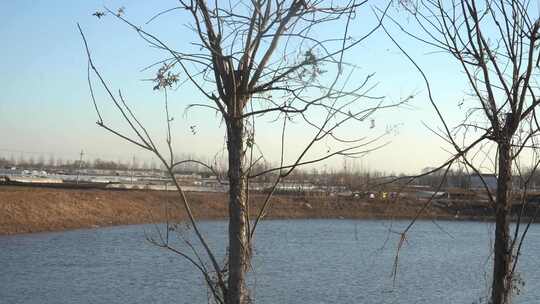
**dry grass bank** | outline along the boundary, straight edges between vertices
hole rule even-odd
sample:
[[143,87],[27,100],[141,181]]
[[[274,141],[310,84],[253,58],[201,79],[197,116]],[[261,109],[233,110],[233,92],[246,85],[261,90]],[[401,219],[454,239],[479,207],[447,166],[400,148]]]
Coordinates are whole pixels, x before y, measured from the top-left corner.
[[[78,190],[4,186],[0,186],[0,234],[10,234],[127,224],[162,222],[168,217],[178,221],[186,218],[186,214],[179,202],[178,194],[174,192],[146,191]],[[423,203],[414,201],[401,201],[397,204],[386,201],[371,201],[334,197],[309,197],[275,196],[266,218],[412,218],[420,208]],[[227,218],[226,194],[216,193],[187,193],[195,215],[199,219]],[[438,208],[430,208],[422,217],[452,218],[454,214],[446,210]],[[258,210],[265,198],[261,195],[251,195],[253,213]]]

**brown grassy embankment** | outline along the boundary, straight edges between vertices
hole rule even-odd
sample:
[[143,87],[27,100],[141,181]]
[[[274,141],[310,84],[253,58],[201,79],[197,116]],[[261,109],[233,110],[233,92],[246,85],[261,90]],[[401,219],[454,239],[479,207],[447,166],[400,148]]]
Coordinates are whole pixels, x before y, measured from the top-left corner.
[[[187,217],[176,192],[132,190],[128,191],[59,189],[24,187],[0,186],[0,234],[10,234],[128,224],[163,222],[169,217],[175,220],[182,220]],[[338,197],[298,197],[281,195],[274,197],[266,218],[412,218],[420,209],[423,203],[413,200],[401,200],[395,204],[389,201],[366,200]],[[227,217],[226,194],[220,193],[187,193],[194,213],[198,219],[218,219]],[[453,218],[455,213],[447,209],[432,207],[423,213],[422,217],[433,218]],[[251,195],[253,213],[258,211],[264,199],[262,194]]]

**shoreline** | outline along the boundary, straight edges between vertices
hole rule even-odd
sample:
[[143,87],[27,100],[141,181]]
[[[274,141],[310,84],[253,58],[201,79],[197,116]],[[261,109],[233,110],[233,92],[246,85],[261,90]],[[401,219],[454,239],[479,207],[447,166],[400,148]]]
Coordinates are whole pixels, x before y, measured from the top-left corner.
[[[176,192],[139,190],[124,191],[88,189],[59,189],[13,186],[0,186],[0,235],[68,230],[75,229],[137,224],[162,223],[168,220],[179,221],[186,220],[187,216]],[[413,219],[426,202],[413,199],[401,199],[396,202],[388,200],[373,200],[334,196],[296,196],[274,195],[265,219]],[[227,193],[186,192],[195,218],[202,220],[227,219]],[[424,211],[418,219],[429,219],[457,221],[492,221],[491,216],[480,213],[485,207],[472,208],[470,204],[448,208],[432,206]],[[255,217],[264,200],[264,194],[250,194],[250,201],[252,209],[251,216]]]

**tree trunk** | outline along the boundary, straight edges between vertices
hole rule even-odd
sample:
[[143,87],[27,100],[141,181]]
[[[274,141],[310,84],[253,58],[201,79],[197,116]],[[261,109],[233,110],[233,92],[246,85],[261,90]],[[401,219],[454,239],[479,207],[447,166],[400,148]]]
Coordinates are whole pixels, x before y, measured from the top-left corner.
[[228,149],[229,167],[228,174],[230,184],[229,193],[229,245],[228,268],[229,274],[228,281],[227,304],[244,304],[249,302],[249,297],[246,285],[246,275],[249,265],[250,253],[248,240],[249,228],[246,215],[247,205],[245,191],[246,185],[246,177],[244,174],[244,127],[242,118],[231,118],[227,126],[227,132],[228,136],[227,141]]
[[496,224],[494,250],[494,262],[492,288],[491,304],[511,304],[511,274],[512,253],[510,246],[510,234],[509,230],[511,203],[511,154],[510,144],[506,142],[498,145],[499,151],[498,159],[499,171],[497,182],[496,205]]

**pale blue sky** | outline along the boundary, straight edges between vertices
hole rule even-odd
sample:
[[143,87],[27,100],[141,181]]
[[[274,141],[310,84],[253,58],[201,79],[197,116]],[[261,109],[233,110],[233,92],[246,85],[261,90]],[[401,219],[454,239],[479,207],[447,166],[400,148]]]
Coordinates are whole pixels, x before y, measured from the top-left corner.
[[[175,5],[174,0],[152,1],[21,1],[3,1],[0,5],[0,36],[2,40],[0,51],[0,155],[18,157],[21,151],[74,159],[81,148],[94,157],[129,160],[134,154],[140,159],[150,159],[151,155],[143,152],[98,128],[92,106],[86,79],[86,59],[82,42],[75,23],[80,23],[86,33],[96,63],[113,88],[121,88],[130,103],[155,136],[164,135],[162,108],[163,100],[161,94],[152,90],[152,84],[140,80],[152,76],[156,69],[140,73],[141,68],[161,58],[160,53],[147,47],[132,31],[112,18],[98,19],[90,14],[106,5],[113,10],[124,5],[126,17],[141,25],[155,13]],[[376,73],[373,81],[379,83],[376,90],[377,95],[386,95],[391,101],[418,92],[410,107],[390,110],[375,114],[377,129],[371,130],[367,125],[351,126],[348,131],[354,135],[380,131],[389,125],[400,125],[397,135],[388,137],[391,144],[361,161],[362,166],[389,172],[414,172],[445,159],[447,154],[441,150],[442,142],[430,134],[420,121],[439,126],[432,110],[425,97],[425,87],[419,75],[385,36],[384,32],[380,31],[349,54],[349,59],[363,68],[357,73],[359,80],[368,73]],[[212,156],[224,146],[224,134],[219,121],[213,113],[200,110],[191,112],[186,116],[182,115],[187,103],[204,101],[200,95],[189,89],[171,92],[172,111],[176,119],[173,127],[175,146],[178,153],[191,153]],[[461,117],[456,105],[467,89],[457,66],[453,65],[447,56],[432,53],[415,42],[402,38],[405,47],[417,58],[431,78],[434,91],[448,119],[454,122]],[[188,47],[193,38],[183,25],[188,21],[186,14],[176,13],[148,26],[149,30],[155,32],[179,49]],[[271,158],[277,155],[279,138],[275,126],[263,124],[258,130],[259,142]],[[291,145],[303,141],[306,136],[301,129],[291,132]],[[391,11],[405,26],[411,26],[399,11]],[[353,28],[361,32],[366,25],[356,19]],[[106,108],[104,116],[114,122],[116,115]],[[340,166],[342,158],[327,162],[327,166]],[[190,125],[197,125],[197,136],[190,133]],[[98,99],[105,104],[108,100],[99,92]],[[296,149],[291,148],[291,159]]]

